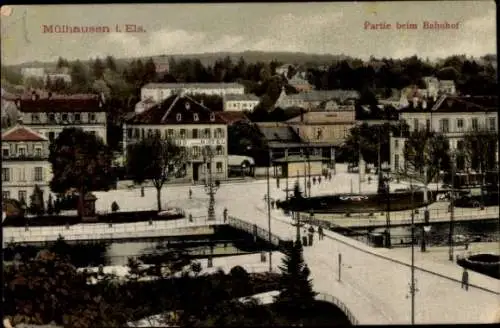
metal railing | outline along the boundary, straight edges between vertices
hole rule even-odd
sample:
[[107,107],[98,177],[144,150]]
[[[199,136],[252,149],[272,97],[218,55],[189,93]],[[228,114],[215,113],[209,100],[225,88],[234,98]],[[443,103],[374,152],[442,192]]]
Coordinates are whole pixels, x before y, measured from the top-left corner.
[[353,314],[344,303],[337,298],[329,294],[319,293],[316,296],[316,300],[323,301],[336,305],[347,317],[349,321],[352,325],[358,325],[359,323],[355,316]]
[[[269,231],[254,224],[252,224],[240,219],[230,216],[228,216],[227,224],[239,230],[241,230],[253,235],[265,241],[269,241]],[[276,235],[271,232],[271,244],[277,246],[281,246],[285,241]]]
[[55,241],[61,236],[66,240],[94,240],[107,239],[138,238],[157,237],[165,235],[166,230],[209,226],[225,224],[221,218],[214,221],[210,221],[204,216],[201,217],[193,217],[192,220],[186,218],[177,220],[159,221],[152,221],[129,223],[118,223],[114,224],[104,223],[91,223],[66,226],[34,227],[28,227],[28,230],[24,227],[15,228],[7,227],[3,229],[3,235],[4,239],[7,243],[12,242],[16,243],[25,242],[36,242]]

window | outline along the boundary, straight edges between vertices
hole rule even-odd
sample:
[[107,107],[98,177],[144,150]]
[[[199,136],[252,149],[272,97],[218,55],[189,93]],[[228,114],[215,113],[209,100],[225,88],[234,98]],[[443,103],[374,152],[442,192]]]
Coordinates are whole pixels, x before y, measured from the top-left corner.
[[24,166],[23,168],[20,168],[19,171],[19,181],[26,181],[25,170]]
[[140,129],[136,128],[134,130],[134,138],[138,139],[140,136]]
[[192,153],[194,157],[198,157],[200,154],[200,148],[197,146],[193,146],[192,151]]
[[399,148],[399,141],[400,140],[396,139],[394,144],[396,149]]
[[4,157],[8,157],[9,155],[9,149],[7,148],[3,148],[2,151],[2,156]]
[[479,128],[478,124],[478,120],[477,118],[473,118],[471,121],[472,130],[477,131]]
[[145,137],[145,129],[141,129],[141,139],[144,139]]
[[488,118],[488,120],[489,130],[494,131],[496,130],[496,119],[493,117],[492,117]]
[[35,156],[39,158],[42,157],[42,149],[40,148],[35,148]]
[[49,135],[49,141],[52,142],[55,140],[55,133],[53,132],[49,132],[48,137]]
[[96,131],[89,131],[91,135],[95,136],[96,135]]
[[49,123],[55,123],[55,115],[54,113],[50,113],[48,116],[48,119]]
[[205,130],[204,128],[204,138],[210,138],[211,132],[210,134],[210,129],[206,128]]
[[127,136],[128,138],[132,138],[133,132],[132,128],[128,128],[127,131]]
[[464,140],[458,140],[457,143],[457,149],[459,150],[463,150],[464,148]]
[[174,137],[174,130],[172,129],[168,129],[167,132],[167,138],[171,138],[170,139]]
[[431,123],[430,119],[427,119],[426,122],[426,130],[429,131],[431,130]]
[[182,120],[182,115],[183,114],[179,113],[176,115],[176,119],[178,122]]
[[199,117],[197,113],[194,113],[193,116],[193,118],[195,122],[198,121],[199,121]]
[[211,113],[210,116],[210,121],[213,121],[211,122],[215,121],[215,113]]
[[96,115],[95,113],[91,113],[90,116],[89,121],[91,122],[95,122],[96,120]]
[[223,147],[219,145],[216,147],[216,154],[219,155],[223,155]]
[[68,114],[67,113],[63,113],[62,116],[62,121],[64,122],[68,122]]
[[398,170],[400,166],[399,165],[399,154],[395,154],[394,157],[394,169],[397,170]]
[[152,129],[148,129],[147,132],[147,136],[148,138],[152,138],[153,136],[153,130]]
[[418,123],[419,125],[418,119],[414,119],[413,121],[414,131],[418,131]]
[[216,169],[217,173],[222,173],[223,171],[223,163],[221,162],[217,162],[216,165]]
[[26,155],[26,148],[22,147],[18,149],[19,157],[25,157]]
[[155,135],[157,138],[161,138],[161,133],[159,129],[156,129],[155,131]]
[[27,195],[27,191],[23,190],[20,190],[18,193],[18,199],[19,201],[24,200],[26,201]]
[[79,113],[75,113],[74,115],[74,119],[75,123],[80,123],[81,119],[81,114]]
[[186,129],[180,129],[180,137],[182,138],[186,138]]
[[31,117],[32,123],[39,123],[40,121],[39,115],[37,114],[32,114]]
[[8,168],[2,168],[2,181],[5,182],[9,182],[10,180],[10,169]]
[[43,181],[43,168],[41,167],[35,167],[34,170],[34,181]]
[[2,198],[5,199],[9,199],[10,197],[10,191],[2,191]]
[[463,129],[464,125],[464,123],[463,119],[457,119],[457,129],[459,130]]
[[199,138],[198,133],[198,129],[193,129],[192,132],[192,138],[195,139]]
[[448,119],[442,119],[438,122],[440,122],[440,132],[444,133],[448,133],[449,131],[449,123]]

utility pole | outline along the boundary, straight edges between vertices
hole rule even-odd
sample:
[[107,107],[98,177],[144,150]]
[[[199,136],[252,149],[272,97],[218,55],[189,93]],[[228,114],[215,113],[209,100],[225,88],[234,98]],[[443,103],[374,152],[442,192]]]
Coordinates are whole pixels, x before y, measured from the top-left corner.
[[414,243],[415,235],[414,212],[413,208],[414,204],[414,191],[412,183],[412,177],[410,176],[411,200],[411,258],[411,280],[410,284],[411,304],[411,325],[415,325],[415,266],[415,254]]
[[[427,177],[428,173],[428,168],[427,163],[424,163],[424,193],[423,198],[425,206],[424,215],[424,222],[421,227],[421,252],[425,252],[426,250],[426,235],[424,227],[428,223],[429,219],[428,200],[428,187],[427,189],[428,181]],[[424,156],[426,155],[425,153]]]
[[271,247],[272,249],[271,225],[271,210],[270,201],[271,197],[270,192],[270,172],[269,172],[272,161],[272,152],[270,148],[269,151],[269,163],[267,169],[267,200],[268,228],[269,250],[269,272],[272,272],[272,252]]
[[454,183],[455,185],[454,179],[455,181],[455,155],[453,152],[452,156],[451,165],[451,185],[450,208],[450,217],[449,238],[449,259],[450,261],[454,261],[453,239],[454,221],[454,208],[455,190]]

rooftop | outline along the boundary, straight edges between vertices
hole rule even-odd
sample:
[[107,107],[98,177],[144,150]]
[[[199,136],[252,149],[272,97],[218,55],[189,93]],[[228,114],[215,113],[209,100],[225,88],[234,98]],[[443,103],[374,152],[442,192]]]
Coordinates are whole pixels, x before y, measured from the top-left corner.
[[146,89],[166,89],[187,88],[210,89],[233,88],[244,88],[244,86],[240,84],[236,83],[148,83],[141,88]]
[[48,141],[48,139],[43,136],[35,131],[25,126],[20,125],[16,125],[3,133],[2,136],[2,141],[11,142],[34,141]]
[[22,98],[17,98],[15,102],[19,110],[26,113],[33,112],[104,112],[106,111],[103,100],[96,95],[83,95],[63,96],[53,95],[55,96],[44,98]]
[[234,111],[228,111],[224,112],[217,112],[217,115],[229,125],[233,124],[237,122],[242,121],[250,122],[250,121],[246,115],[242,112]]
[[332,99],[346,100],[349,99],[359,99],[359,92],[352,90],[312,90],[312,91],[295,94],[286,95],[285,99],[290,100],[315,101],[324,101]]
[[401,112],[434,112],[449,113],[484,112],[498,112],[498,97],[494,96],[483,96],[485,97],[477,96],[473,97],[451,96],[444,95],[435,102],[427,102],[425,107],[423,102],[418,102],[416,106],[412,102],[406,107],[401,109]]
[[134,115],[125,121],[129,124],[226,124],[226,121],[218,113],[211,110],[187,95],[173,95],[162,102],[149,108],[143,112]]

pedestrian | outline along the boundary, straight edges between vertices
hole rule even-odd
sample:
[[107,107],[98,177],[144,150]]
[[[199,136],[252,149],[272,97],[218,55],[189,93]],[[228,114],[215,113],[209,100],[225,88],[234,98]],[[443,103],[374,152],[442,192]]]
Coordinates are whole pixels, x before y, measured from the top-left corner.
[[275,204],[275,200],[273,199],[271,199],[270,204],[271,204],[271,208],[274,209]]
[[228,212],[227,208],[224,208],[223,214],[224,222],[225,224],[227,221]]
[[469,246],[469,242],[467,239],[464,244],[465,248],[465,250],[468,250]]
[[276,179],[276,182],[277,188],[280,188],[280,180],[278,176]]
[[307,188],[310,189],[311,189],[311,182],[309,181],[307,181]]
[[303,230],[302,236],[303,246],[306,247],[308,246],[307,231],[305,227]]
[[332,175],[330,171],[328,174],[328,178],[330,182],[332,179]]
[[318,184],[321,184],[321,180],[322,180],[320,175],[318,178]]
[[464,268],[464,270],[462,276],[462,283],[461,288],[465,288],[463,289],[468,290],[469,284],[469,275],[467,269],[468,268]]
[[314,177],[312,178],[313,184],[314,186],[316,183],[316,177]]
[[189,199],[192,199],[192,190],[193,189],[189,188]]
[[324,233],[323,229],[320,225],[318,229],[319,240],[323,240],[324,234]]
[[312,246],[313,242],[313,238],[315,230],[313,227],[314,226],[310,226],[308,230],[308,237],[309,241],[308,245],[311,246]]

